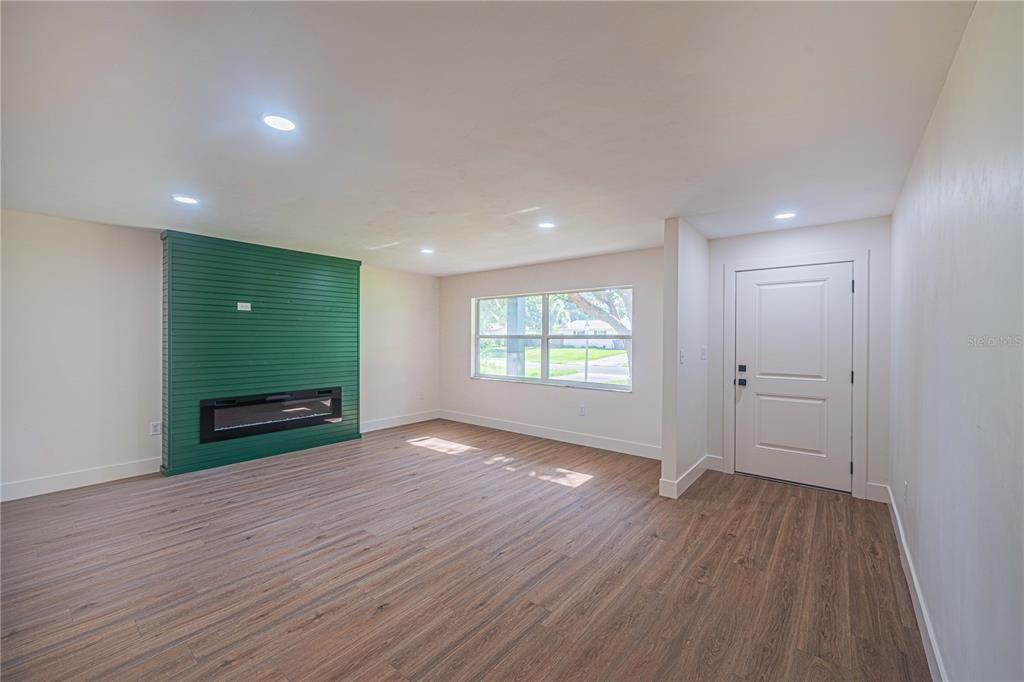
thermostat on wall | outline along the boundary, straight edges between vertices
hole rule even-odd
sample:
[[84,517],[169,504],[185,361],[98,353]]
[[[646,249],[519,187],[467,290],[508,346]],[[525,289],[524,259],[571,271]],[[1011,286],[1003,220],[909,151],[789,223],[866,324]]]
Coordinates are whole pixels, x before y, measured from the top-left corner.
[[237,302],[237,311],[251,311],[251,303],[247,302]]

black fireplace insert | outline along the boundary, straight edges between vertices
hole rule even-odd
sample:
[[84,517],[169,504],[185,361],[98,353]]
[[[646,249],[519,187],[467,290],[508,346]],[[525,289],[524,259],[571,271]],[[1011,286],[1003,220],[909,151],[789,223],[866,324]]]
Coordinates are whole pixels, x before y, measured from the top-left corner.
[[341,387],[324,388],[200,400],[200,442],[204,443],[341,421]]

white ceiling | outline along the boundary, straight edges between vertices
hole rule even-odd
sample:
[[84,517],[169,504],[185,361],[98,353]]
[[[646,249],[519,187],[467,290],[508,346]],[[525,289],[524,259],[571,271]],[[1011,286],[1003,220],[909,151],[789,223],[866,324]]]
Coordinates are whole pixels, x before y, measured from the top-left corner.
[[[711,238],[890,213],[972,8],[970,3],[378,3],[2,3],[3,202],[8,207],[116,224],[179,229],[361,259],[372,264],[440,275],[661,244],[663,217],[681,215]],[[267,111],[289,116],[299,124],[296,133],[274,132],[259,121]],[[195,194],[202,204],[190,208],[170,201],[172,192]],[[799,214],[781,226],[771,216],[784,208]],[[537,230],[541,217],[559,223],[555,230]]]

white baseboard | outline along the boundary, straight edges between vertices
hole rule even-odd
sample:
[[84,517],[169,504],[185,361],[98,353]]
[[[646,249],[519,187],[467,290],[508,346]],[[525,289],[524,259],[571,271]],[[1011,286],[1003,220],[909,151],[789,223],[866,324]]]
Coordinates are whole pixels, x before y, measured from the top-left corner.
[[360,427],[361,432],[365,433],[439,418],[440,414],[440,410],[429,410],[383,418],[368,420],[361,420]]
[[866,483],[866,499],[877,502],[888,504],[890,503],[890,493],[888,484],[874,483],[870,481]]
[[6,482],[0,485],[0,499],[5,501],[33,496],[141,475],[159,472],[161,459],[157,457],[137,460],[32,478]]
[[716,471],[724,472],[725,470],[724,458],[720,455],[716,455],[708,453],[704,456],[703,460],[705,468]]
[[932,679],[940,682],[946,682],[948,678],[922,590],[916,572],[900,516],[891,489],[888,485],[868,483],[868,495],[872,495],[871,486],[884,487],[892,521],[898,541],[902,566],[907,580]]
[[659,494],[664,497],[668,497],[674,499],[678,499],[700,476],[707,469],[713,469],[716,465],[713,460],[722,458],[713,455],[705,454],[702,458],[695,463],[683,474],[677,480],[665,479],[659,479]]
[[654,459],[661,460],[661,446],[571,431],[466,413],[446,410],[440,410],[440,417],[445,419],[564,442]]

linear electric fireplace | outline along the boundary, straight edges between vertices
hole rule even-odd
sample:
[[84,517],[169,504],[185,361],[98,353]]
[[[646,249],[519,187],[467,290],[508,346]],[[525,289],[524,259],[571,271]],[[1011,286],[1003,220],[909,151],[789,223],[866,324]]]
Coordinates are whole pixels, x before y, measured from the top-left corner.
[[341,387],[324,388],[200,400],[200,442],[204,443],[342,421]]

